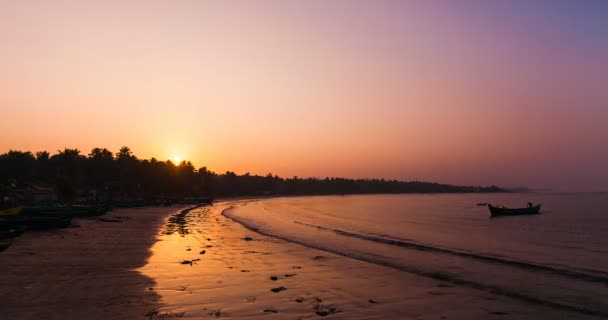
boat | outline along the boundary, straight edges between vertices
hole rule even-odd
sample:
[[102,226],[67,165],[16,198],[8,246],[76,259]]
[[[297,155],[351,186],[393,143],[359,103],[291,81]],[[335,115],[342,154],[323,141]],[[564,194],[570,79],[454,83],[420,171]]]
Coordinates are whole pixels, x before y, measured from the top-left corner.
[[21,206],[16,206],[18,207],[14,207],[8,208],[0,209],[0,216],[10,216],[17,215],[21,212],[23,207]]
[[494,206],[490,204],[487,205],[489,209],[492,217],[503,216],[519,215],[523,215],[540,214],[541,204],[533,205],[530,203],[528,207],[522,208],[510,208]]
[[111,203],[112,206],[118,208],[129,208],[144,207],[146,204],[144,200],[142,199],[133,199],[131,200],[126,199],[122,200],[113,200]]
[[64,216],[57,216],[49,217],[35,216],[29,217],[23,221],[25,225],[28,229],[39,230],[52,229],[61,228],[65,228],[71,225],[72,219],[72,215],[66,215]]
[[101,205],[81,205],[61,206],[57,205],[41,206],[27,206],[23,208],[22,215],[31,216],[42,216],[46,217],[55,216],[63,216],[67,215],[78,216],[96,216],[101,215],[108,211],[111,208],[107,205],[99,204]]
[[18,236],[25,231],[26,227],[22,225],[10,225],[8,226],[0,226],[0,239],[14,238],[14,237]]
[[13,230],[22,231],[25,229],[32,229],[37,230],[63,228],[68,227],[72,221],[72,215],[54,216],[29,216],[19,215],[17,216],[5,217],[0,220],[0,230]]

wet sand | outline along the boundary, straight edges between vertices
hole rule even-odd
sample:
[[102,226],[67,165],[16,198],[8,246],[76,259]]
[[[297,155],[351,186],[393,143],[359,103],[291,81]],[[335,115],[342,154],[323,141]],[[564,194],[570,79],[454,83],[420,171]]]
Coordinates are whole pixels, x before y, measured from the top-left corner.
[[74,219],[74,226],[66,229],[47,231],[27,232],[14,240],[11,246],[0,254],[0,319],[140,319],[151,310],[159,307],[159,295],[147,289],[155,285],[153,280],[135,270],[146,264],[158,232],[165,222],[168,215],[180,211],[178,207],[152,208],[117,209],[101,217]]
[[231,201],[193,210],[187,214],[180,214],[180,208],[150,208],[118,210],[103,217],[106,223],[95,218],[75,220],[78,227],[48,232],[27,233],[16,239],[12,246],[0,254],[0,319],[218,319],[549,319],[595,319],[583,314],[574,313],[444,282],[305,247],[256,233],[222,215],[222,211],[232,205],[240,205],[244,201]]
[[[155,311],[153,318],[181,318],[204,319],[214,318],[243,319],[317,319],[323,317],[330,319],[592,319],[593,317],[460,286],[317,250],[258,234],[225,217],[221,212],[232,203],[219,203],[214,206],[191,211],[183,228],[172,228],[152,248],[153,255],[140,272],[156,281],[154,290],[161,298],[163,305]],[[232,202],[237,205],[243,202]]]

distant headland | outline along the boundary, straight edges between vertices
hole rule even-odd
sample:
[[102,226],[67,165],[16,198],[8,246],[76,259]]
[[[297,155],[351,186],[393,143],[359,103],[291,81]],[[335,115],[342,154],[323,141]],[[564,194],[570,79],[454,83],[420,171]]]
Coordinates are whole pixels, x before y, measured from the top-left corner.
[[154,158],[148,159],[140,159],[134,155],[128,147],[122,147],[116,154],[105,148],[94,148],[88,155],[84,155],[80,150],[67,148],[52,155],[48,151],[35,152],[12,150],[0,155],[0,195],[5,202],[9,199],[22,203],[96,201],[115,200],[132,200],[143,201],[149,204],[180,201],[205,197],[296,195],[386,194],[409,193],[479,193],[510,192],[508,190],[494,186],[463,186],[417,181],[405,181],[378,179],[351,179],[332,177],[322,178],[283,178],[269,173],[263,176],[247,173],[240,175],[233,172],[216,173],[204,167],[196,169],[190,161],[173,162],[169,160],[161,161]]

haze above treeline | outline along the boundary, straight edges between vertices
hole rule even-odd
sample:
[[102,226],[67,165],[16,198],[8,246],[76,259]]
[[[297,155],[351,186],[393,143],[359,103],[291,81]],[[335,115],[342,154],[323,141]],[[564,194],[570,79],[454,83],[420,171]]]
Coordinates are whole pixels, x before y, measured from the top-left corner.
[[94,148],[87,156],[77,149],[66,148],[52,155],[48,151],[33,152],[12,150],[0,155],[0,185],[2,194],[9,194],[11,190],[36,186],[52,188],[57,192],[60,202],[70,202],[80,194],[94,190],[100,199],[110,200],[117,197],[123,198],[128,197],[145,199],[151,201],[161,198],[208,197],[257,195],[320,195],[345,194],[414,193],[502,192],[507,191],[495,186],[484,187],[478,186],[461,186],[419,181],[405,181],[378,179],[350,179],[330,177],[322,179],[316,178],[283,178],[269,173],[264,176],[247,173],[239,175],[234,172],[216,173],[203,166],[197,169],[191,162],[185,160],[177,164],[169,160],[161,161],[154,158],[148,159],[140,159],[134,155],[129,147],[122,147],[118,153],[114,153],[105,148]]

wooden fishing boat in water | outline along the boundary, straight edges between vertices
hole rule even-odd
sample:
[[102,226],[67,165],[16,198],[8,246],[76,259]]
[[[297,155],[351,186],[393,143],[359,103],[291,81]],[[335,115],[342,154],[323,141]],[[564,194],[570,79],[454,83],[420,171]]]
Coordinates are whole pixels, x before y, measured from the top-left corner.
[[535,205],[529,204],[529,206],[524,208],[510,208],[494,206],[490,204],[487,205],[489,209],[492,217],[502,216],[523,215],[527,215],[538,214],[540,213],[541,205],[539,204]]

